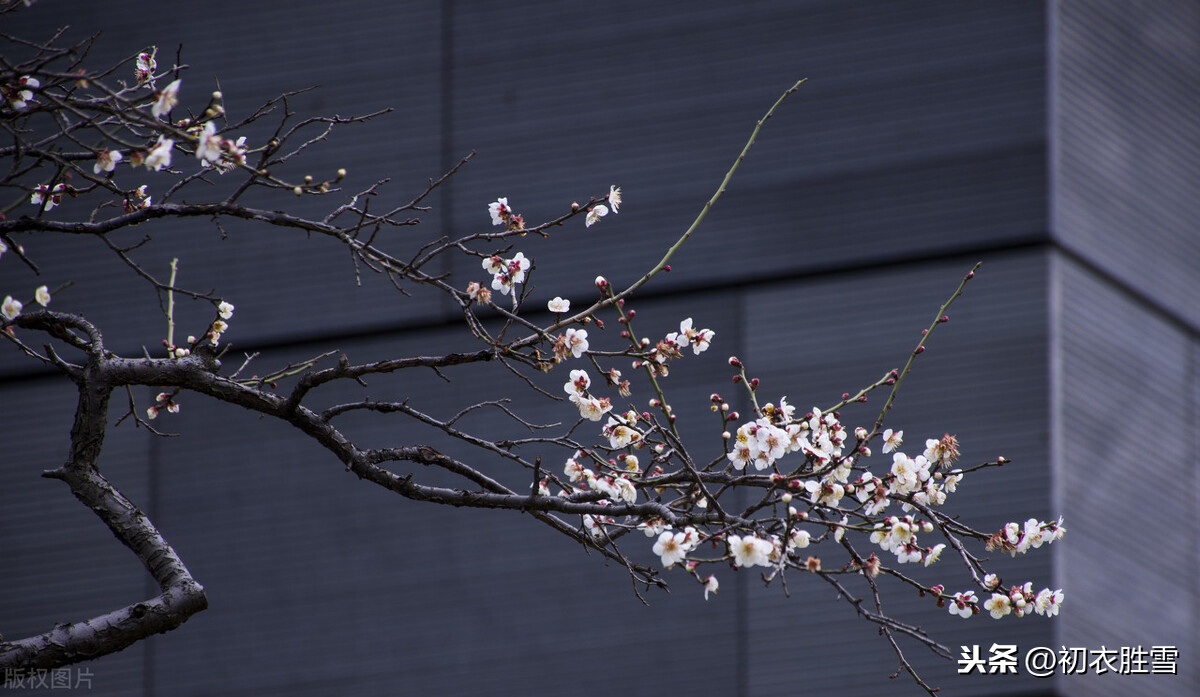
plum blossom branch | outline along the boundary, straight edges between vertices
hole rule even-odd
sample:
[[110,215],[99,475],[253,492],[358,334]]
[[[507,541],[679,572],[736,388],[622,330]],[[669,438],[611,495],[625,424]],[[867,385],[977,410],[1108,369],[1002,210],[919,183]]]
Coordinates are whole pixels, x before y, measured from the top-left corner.
[[[149,632],[169,630],[205,606],[203,591],[151,523],[98,475],[112,390],[126,388],[135,424],[142,424],[131,386],[161,389],[145,410],[148,419],[167,418],[195,395],[278,419],[327,452],[353,476],[415,502],[521,512],[626,569],[636,589],[667,586],[663,573],[677,566],[701,584],[706,599],[720,587],[719,574],[761,569],[764,583],[794,584],[814,575],[831,584],[862,618],[878,626],[906,672],[924,689],[933,690],[914,671],[896,639],[913,640],[945,656],[945,648],[915,627],[886,614],[878,574],[960,617],[1057,614],[1062,589],[1034,591],[1030,581],[1004,588],[971,546],[1021,555],[1062,538],[1063,521],[1017,520],[992,533],[976,530],[943,508],[969,473],[1008,462],[1002,458],[961,467],[958,439],[948,434],[905,452],[903,430],[882,428],[912,364],[978,267],[965,276],[902,366],[864,388],[843,393],[831,408],[798,409],[784,397],[768,403],[764,386],[737,357],[728,361],[751,406],[744,417],[717,393],[695,405],[675,402],[667,381],[676,361],[697,361],[718,337],[688,316],[670,333],[646,332],[627,300],[663,270],[724,193],[766,123],[805,80],[796,81],[769,108],[696,218],[639,278],[620,292],[597,276],[598,299],[589,304],[539,296],[534,244],[568,224],[603,228],[625,205],[618,186],[541,223],[526,220],[505,195],[478,210],[478,223],[434,240],[383,232],[415,225],[427,197],[472,159],[469,154],[405,203],[380,212],[379,197],[386,178],[342,192],[352,179],[344,167],[319,177],[286,174],[335,128],[376,119],[387,110],[356,117],[298,116],[286,92],[241,119],[227,116],[221,91],[194,97],[179,55],[173,67],[159,72],[153,48],[103,72],[74,73],[88,46],[62,49],[46,44],[25,60],[0,58],[1,121],[16,145],[0,149],[13,163],[0,184],[19,193],[0,221],[0,255],[11,249],[34,269],[17,240],[29,233],[100,237],[118,260],[174,306],[175,296],[213,303],[215,315],[184,342],[167,341],[166,355],[124,356],[105,347],[99,328],[80,315],[46,309],[49,291],[28,302],[8,295],[0,307],[0,329],[20,354],[54,365],[78,386],[80,397],[68,464],[45,475],[64,480],[143,561],[163,590],[157,598],[70,627],[64,652],[53,648],[59,632],[0,645],[0,659],[52,666],[119,649]],[[235,307],[212,291],[202,294],[159,281],[138,260],[146,247],[174,241],[151,227],[158,220],[212,219],[221,235],[249,234],[220,225],[227,218],[336,241],[348,250],[356,283],[365,270],[384,276],[398,292],[457,304],[466,330],[436,350],[360,363],[334,347],[260,376],[242,376],[256,352],[232,371],[222,364]],[[425,367],[447,382],[470,381],[471,370],[493,369],[528,398],[471,396],[439,416],[413,391],[383,401],[357,395],[330,405],[326,385],[361,390],[370,376],[400,373]],[[935,565],[948,545],[986,598],[923,584],[901,571],[901,564]],[[430,428],[434,443],[394,441],[369,448],[342,427],[351,411],[396,439],[395,419]],[[314,218],[290,211],[275,197],[334,196],[325,214]],[[156,172],[159,192],[117,186],[112,172],[140,167]],[[690,406],[716,414],[703,441],[676,423]],[[849,421],[873,391],[891,387],[870,428]],[[498,410],[510,431],[494,437],[470,426],[475,417]],[[277,119],[266,142],[250,145],[238,131],[265,118]],[[143,224],[141,242],[123,248],[109,235]],[[452,258],[472,272],[455,279],[433,260]],[[533,404],[562,410],[562,417],[532,418]],[[256,188],[272,203],[252,207],[242,201]],[[47,336],[44,352],[34,352],[25,332]],[[77,643],[90,634],[104,636],[96,652]],[[631,402],[635,389],[649,396],[645,408]],[[620,326],[618,336],[603,332],[606,320]],[[870,591],[874,609],[857,596]]]

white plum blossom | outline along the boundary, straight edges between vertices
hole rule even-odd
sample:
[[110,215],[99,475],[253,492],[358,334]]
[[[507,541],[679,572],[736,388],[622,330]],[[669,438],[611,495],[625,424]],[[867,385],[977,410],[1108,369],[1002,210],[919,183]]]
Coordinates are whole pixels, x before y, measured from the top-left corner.
[[885,454],[895,451],[903,443],[903,430],[895,431],[891,429],[886,429],[883,434],[884,443],[881,451]]
[[923,564],[927,567],[939,560],[939,556],[946,546],[947,545],[939,543],[930,549],[925,553]]
[[602,204],[598,204],[591,209],[588,213],[585,221],[586,227],[590,227],[601,218],[607,215],[609,211],[608,207]]
[[605,413],[609,412],[612,408],[610,400],[606,398],[600,398],[579,394],[572,394],[569,399],[579,408],[582,417],[595,422],[600,420]]
[[0,313],[5,319],[10,321],[15,319],[21,312],[23,308],[23,304],[11,296],[6,296],[0,308]]
[[603,434],[608,437],[612,448],[624,448],[641,439],[641,433],[635,429],[621,422],[610,416],[606,425],[603,430]]
[[221,337],[228,329],[228,324],[223,320],[218,319],[213,322],[207,334],[207,336],[212,345],[215,346],[219,344]]
[[568,478],[572,484],[585,478],[583,474],[587,471],[578,460],[582,454],[580,451],[576,451],[575,455],[567,460],[564,466],[564,473]]
[[931,463],[941,465],[948,465],[959,457],[958,443],[956,437],[949,434],[945,434],[942,439],[926,439],[926,449],[923,454],[926,459]]
[[889,487],[892,493],[903,495],[915,491],[923,486],[923,484],[929,477],[928,463],[922,455],[914,459],[902,453],[897,452],[893,457],[893,464],[891,470],[893,477]]
[[178,413],[180,410],[180,405],[172,400],[172,396],[165,392],[161,392],[156,397],[156,403],[146,409],[148,419],[154,420],[164,408],[169,413]]
[[62,194],[66,191],[66,187],[63,183],[59,183],[50,188],[46,185],[42,184],[37,185],[31,194],[30,199],[30,204],[38,206],[44,206],[44,210],[48,212],[61,203],[62,199]]
[[684,532],[663,531],[659,536],[653,547],[653,552],[660,557],[663,565],[668,568],[683,560],[690,549],[690,545]]
[[547,307],[551,312],[560,313],[565,313],[570,311],[570,301],[557,296],[548,302]]
[[580,358],[589,347],[587,330],[569,328],[565,334],[565,343],[568,351],[574,358]]
[[40,81],[33,77],[27,75],[19,78],[15,87],[4,87],[3,92],[11,107],[15,110],[20,110],[25,108],[33,99],[33,89],[40,87]]
[[747,422],[738,428],[732,451],[727,454],[727,458],[733,463],[734,467],[740,470],[745,468],[747,464],[753,462],[757,470],[766,469],[791,449],[792,437],[789,432],[772,424],[769,417],[765,416],[752,422]]
[[47,307],[51,300],[51,295],[46,285],[41,285],[35,291],[35,299],[37,303],[43,307]]
[[1011,602],[1008,595],[997,593],[993,593],[989,599],[984,604],[984,609],[988,610],[993,618],[999,619],[1012,612]]
[[1037,614],[1052,617],[1057,615],[1059,611],[1059,607],[1063,601],[1064,597],[1063,591],[1059,589],[1052,591],[1047,588],[1038,593],[1034,602],[1034,607]]
[[514,284],[524,283],[526,276],[526,271],[531,267],[531,261],[519,252],[511,259],[506,260],[496,255],[482,259],[482,267],[493,275],[492,288],[499,291],[506,296]]
[[221,319],[226,320],[230,319],[235,309],[235,306],[225,301],[221,301],[218,306],[218,312]]
[[743,536],[732,535],[728,536],[728,544],[736,565],[742,568],[749,568],[757,565],[770,566],[770,556],[774,550],[774,546],[771,542],[752,535]]
[[624,477],[616,477],[612,482],[615,498],[626,503],[631,504],[635,503],[637,499],[637,490],[631,481]]
[[[892,516],[885,519],[884,523],[877,523],[870,537],[871,542],[878,545],[885,551],[896,551],[908,544],[915,544],[916,540],[915,527],[911,516],[906,516],[902,518]],[[885,523],[888,527],[884,527]]]
[[481,286],[478,282],[473,281],[468,284],[466,291],[469,298],[473,301],[484,303],[489,302],[491,297],[491,291]]
[[156,93],[154,102],[151,108],[151,112],[156,118],[160,118],[171,111],[178,102],[178,96],[181,80],[177,79],[170,83],[161,91]]
[[755,461],[755,454],[751,449],[750,445],[754,440],[746,438],[739,438],[734,444],[732,450],[727,454],[727,458],[731,461],[735,468],[742,471],[750,462]]
[[493,226],[504,225],[512,215],[512,211],[508,204],[506,197],[501,197],[489,205],[489,212]]
[[568,382],[564,384],[564,391],[571,395],[584,395],[591,383],[589,374],[584,370],[572,370],[570,373],[570,378]]
[[607,199],[613,213],[619,213],[619,208],[622,202],[622,198],[621,189],[613,184],[610,189]]
[[148,169],[159,171],[164,167],[169,167],[171,163],[172,151],[174,144],[174,139],[166,138],[160,136],[156,144],[146,156],[143,164]]
[[805,482],[805,489],[810,493],[810,502],[814,504],[818,504],[830,506],[837,506],[845,495],[845,487],[840,483],[835,481],[823,480],[820,482],[813,480],[809,480]]
[[788,535],[788,539],[787,546],[788,550],[797,549],[802,549],[808,547],[811,541],[811,535],[808,531],[799,529],[792,529]]
[[157,64],[155,58],[156,49],[152,48],[151,52],[143,52],[138,55],[135,66],[135,78],[139,84],[148,81],[152,77],[154,72],[157,68]]
[[494,255],[489,257],[485,257],[482,261],[482,268],[493,275],[501,274],[506,268],[506,263],[499,255]]
[[718,591],[719,583],[715,575],[710,575],[706,580],[704,584],[704,595],[706,602],[710,592],[715,594]]
[[111,172],[115,170],[116,164],[123,160],[122,152],[115,150],[110,151],[106,150],[102,150],[97,153],[96,161],[92,169],[97,176],[107,172]]
[[604,537],[605,533],[602,526],[603,520],[598,521],[596,517],[590,514],[584,514],[582,515],[584,525],[588,532],[595,538],[600,539]]
[[756,468],[760,470],[764,469],[786,453],[790,438],[787,432],[768,423],[759,423],[755,433],[755,438],[757,446]]
[[897,557],[898,563],[916,563],[922,561],[923,552],[920,547],[914,544],[906,544],[894,550]]
[[973,608],[978,602],[973,591],[957,592],[948,604],[950,613],[965,618],[971,617],[973,613]]
[[199,136],[195,152],[196,158],[204,164],[214,163],[220,160],[222,153],[221,146],[222,140],[216,133],[216,125],[212,120],[205,123]]
[[637,527],[648,537],[658,537],[663,531],[669,527],[665,522],[657,518],[639,523]]
[[693,329],[693,319],[689,317],[680,322],[680,332],[667,334],[665,338],[668,342],[681,346],[690,344],[694,354],[698,355],[707,349],[716,333],[709,329]]

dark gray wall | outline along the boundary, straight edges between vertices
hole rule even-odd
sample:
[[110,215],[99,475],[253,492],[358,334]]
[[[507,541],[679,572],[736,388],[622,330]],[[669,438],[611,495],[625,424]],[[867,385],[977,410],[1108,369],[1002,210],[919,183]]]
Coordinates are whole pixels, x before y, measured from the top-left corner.
[[[1195,238],[1195,126],[1186,121],[1198,38],[1184,2],[1165,10],[1089,3],[832,2],[612,3],[580,10],[557,3],[293,3],[286,9],[218,2],[202,12],[141,4],[41,3],[5,29],[43,33],[67,16],[80,34],[103,28],[98,63],[156,44],[168,54],[184,43],[185,95],[219,81],[231,113],[247,110],[277,91],[322,84],[295,101],[302,113],[397,110],[375,124],[336,134],[304,173],[349,168],[355,184],[390,175],[398,202],[473,148],[479,152],[410,237],[486,227],[485,204],[504,195],[530,220],[544,219],[617,183],[627,197],[622,212],[585,231],[580,224],[523,250],[536,259],[538,293],[584,299],[596,273],[626,282],[659,257],[711,193],[763,110],[799,76],[812,78],[766,128],[726,196],[637,308],[645,326],[664,332],[687,315],[718,332],[712,351],[672,372],[678,402],[702,409],[713,388],[729,392],[724,356],[743,356],[768,393],[805,407],[830,403],[900,364],[945,297],[976,260],[985,264],[907,383],[893,416],[910,441],[956,432],[969,462],[1006,455],[1014,464],[966,479],[954,504],[982,527],[1066,513],[1070,532],[1060,547],[1001,563],[1005,581],[1067,588],[1062,619],[958,619],[897,587],[890,608],[951,645],[1176,645],[1194,649],[1196,399]],[[126,426],[112,432],[104,470],[149,511],[207,589],[212,607],[176,631],[90,665],[98,694],[461,694],[593,694],[616,687],[631,693],[916,692],[887,678],[897,663],[884,643],[821,583],[789,578],[790,599],[747,574],[721,573],[721,594],[706,603],[685,575],[642,607],[622,573],[516,514],[451,511],[404,501],[353,480],[338,463],[275,425],[190,398],[169,425],[181,438],[155,441]],[[183,256],[185,280],[218,290],[239,306],[228,337],[240,350],[269,349],[272,366],[334,344],[357,359],[470,344],[438,300],[405,300],[377,278],[355,288],[350,263],[328,265],[332,245],[229,222],[224,242],[208,223],[159,225],[147,264]],[[0,419],[13,428],[0,478],[0,633],[16,637],[143,598],[149,581],[138,565],[59,485],[36,477],[63,457],[71,414],[70,390],[54,375],[30,375],[13,354],[0,352]],[[51,284],[72,278],[87,292],[62,294],[56,306],[89,312],[123,353],[158,343],[165,324],[143,286],[95,251],[57,255],[60,239],[33,238]],[[1197,672],[1182,658],[1179,678],[1096,679],[965,676],[911,645],[906,653],[951,694],[1094,693],[1140,685],[1165,694],[1195,694]],[[423,407],[449,414],[476,396],[505,396],[520,388],[511,378],[468,371],[452,383],[372,380],[371,395],[416,394]],[[1163,71],[1154,59],[1128,62],[1128,82],[1180,99],[1174,120],[1148,104],[1158,122],[1140,121],[1097,63],[1116,46],[1142,57],[1166,53],[1182,70]],[[1116,132],[1130,140],[1126,152],[1163,152],[1161,180],[1106,154]],[[433,438],[408,424],[365,422],[361,433],[382,443]],[[0,262],[0,290],[38,284],[7,258]],[[1148,235],[1120,217],[1138,209],[1162,212]],[[1162,515],[1170,526],[1127,501],[1139,482]],[[946,560],[941,578],[953,589],[969,587]],[[853,424],[873,420],[874,408],[846,414]],[[533,418],[562,418],[539,406]]]

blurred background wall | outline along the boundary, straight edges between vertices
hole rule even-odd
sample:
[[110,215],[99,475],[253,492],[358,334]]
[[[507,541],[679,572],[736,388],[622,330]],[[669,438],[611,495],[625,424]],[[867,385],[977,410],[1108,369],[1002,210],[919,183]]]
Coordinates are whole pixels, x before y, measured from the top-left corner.
[[[185,104],[220,86],[233,119],[282,91],[321,86],[291,100],[300,115],[396,110],[367,125],[338,131],[293,174],[350,171],[350,188],[391,176],[382,203],[406,201],[472,149],[478,154],[434,199],[420,226],[398,230],[417,246],[432,236],[488,227],[486,204],[501,195],[534,223],[619,184],[626,195],[621,212],[586,230],[579,224],[521,248],[535,260],[538,294],[588,300],[596,274],[627,284],[658,259],[710,196],[764,109],[800,76],[811,78],[766,127],[728,192],[689,243],[634,304],[648,333],[670,332],[684,316],[718,332],[712,351],[672,371],[676,403],[702,416],[710,391],[734,393],[723,358],[740,355],[771,399],[827,406],[900,365],[959,278],[978,260],[984,265],[902,390],[891,419],[911,443],[955,432],[967,463],[1007,456],[1013,464],[968,477],[951,503],[984,530],[1029,517],[1066,517],[1064,542],[998,565],[1006,582],[1066,589],[1061,618],[959,619],[895,586],[889,609],[952,647],[1178,647],[1178,676],[965,676],[914,644],[905,653],[950,695],[1196,694],[1197,329],[1199,322],[1200,5],[1186,0],[1153,2],[612,2],[594,6],[552,2],[98,3],[45,1],[6,19],[5,33],[41,40],[65,24],[75,40],[101,31],[90,65],[102,67],[157,44],[163,66],[183,47]],[[903,677],[887,681],[897,662],[884,642],[821,582],[792,578],[789,597],[751,574],[726,571],[714,599],[681,572],[644,607],[624,573],[517,514],[446,510],[404,500],[354,480],[332,457],[277,425],[191,397],[164,427],[181,437],[157,440],[126,426],[112,430],[102,462],[108,477],[150,514],[208,592],[211,607],[174,631],[90,664],[93,693],[109,695],[394,694],[661,694],[918,693]],[[436,300],[403,298],[382,278],[355,285],[351,263],[330,244],[230,220],[224,240],[209,221],[159,222],[139,259],[151,267],[181,256],[183,285],[215,289],[238,306],[226,340],[274,366],[336,346],[358,361],[471,346],[452,308]],[[140,566],[59,484],[37,476],[63,460],[75,401],[69,383],[0,349],[0,421],[7,426],[0,480],[0,633],[18,638],[148,597],[153,585]],[[97,243],[32,236],[22,241],[45,264],[40,280],[11,258],[0,261],[0,291],[75,281],[53,306],[88,313],[120,354],[156,348],[166,329],[154,296]],[[389,399],[412,393],[420,407],[447,416],[471,401],[520,391],[510,376],[466,371],[447,384],[428,376],[373,380],[369,394]],[[374,420],[355,425],[358,435],[381,445],[435,440],[409,423]],[[280,194],[262,205],[319,212],[329,204]],[[969,580],[945,559],[938,580],[965,591]],[[160,186],[165,178],[122,168],[117,177]],[[876,406],[844,414],[849,425],[873,421]],[[467,262],[446,268],[465,284],[479,273]],[[533,419],[562,419],[552,407],[530,407]],[[212,311],[188,306],[198,324]]]

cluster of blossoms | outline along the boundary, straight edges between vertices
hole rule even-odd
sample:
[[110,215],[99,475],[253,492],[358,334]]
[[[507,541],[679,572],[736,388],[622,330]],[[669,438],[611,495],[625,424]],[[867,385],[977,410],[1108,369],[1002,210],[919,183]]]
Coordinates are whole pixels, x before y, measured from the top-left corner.
[[[6,320],[11,321],[20,315],[25,304],[8,294],[0,306],[0,315]],[[34,296],[36,302],[43,307],[47,307],[51,299],[51,295],[48,290],[47,286],[43,285],[36,288]],[[5,248],[0,250],[1,254],[7,247],[0,242],[0,246]]]
[[[219,137],[216,132],[216,124],[211,120],[206,122],[200,130],[195,154],[203,167],[214,167],[222,174],[244,164],[246,155],[245,136],[241,136],[235,141]],[[213,98],[219,98],[220,93],[216,92]]]
[[[214,167],[223,173],[245,163],[247,149],[244,136],[234,140],[222,138],[216,133],[216,124],[209,118],[224,112],[218,101],[222,98],[220,91],[212,94],[213,104],[206,112],[207,121],[202,125],[186,120],[180,122],[178,126],[189,127],[189,135],[196,139],[195,155],[203,167]],[[160,135],[148,149],[135,151],[129,154],[128,160],[133,167],[144,166],[147,170],[160,171],[171,166],[176,140]],[[161,90],[154,93],[150,109],[156,120],[167,116],[178,103],[181,80],[176,79]],[[96,161],[93,165],[93,171],[97,176],[113,173],[118,163],[126,160],[126,155],[117,150],[102,149],[96,153]],[[149,80],[156,66],[152,54],[144,53],[139,55],[135,72],[139,83]],[[126,205],[127,210],[149,206],[148,197],[142,196],[147,202],[137,206]]]
[[146,412],[148,418],[152,420],[156,418],[161,411],[165,410],[169,413],[178,413],[180,409],[179,404],[173,401],[172,396],[165,392],[157,394],[155,404],[147,408]]
[[[693,320],[689,317],[680,322],[680,331],[669,333],[655,345],[654,349],[647,354],[646,360],[637,360],[632,364],[635,369],[645,365],[657,376],[664,377],[669,374],[668,361],[682,357],[684,349],[690,346],[694,354],[698,355],[707,349],[715,335],[711,329],[693,329]],[[649,339],[642,339],[642,347],[649,347]],[[597,279],[597,285],[603,289],[601,279]],[[632,309],[629,316],[632,317]]]
[[[766,470],[786,453],[802,451],[813,458],[819,468],[841,458],[846,432],[833,412],[823,413],[816,407],[801,420],[794,420],[795,409],[782,398],[778,408],[771,404],[764,405],[762,417],[744,424],[737,429],[732,449],[726,456],[737,470],[742,470],[752,462],[757,470]],[[844,494],[844,486],[850,471],[848,463],[834,468],[829,473],[839,492],[832,499],[839,500]],[[818,483],[810,481],[806,485]]]
[[[637,503],[640,487],[659,487],[645,492],[653,500],[671,489],[681,498],[667,505],[689,516],[716,503],[704,485],[652,484],[643,479],[636,452],[651,446],[654,453],[648,475],[656,477],[664,473],[663,464],[671,458],[669,435],[656,444],[659,427],[649,413],[639,414],[637,410],[615,411],[611,400],[592,393],[592,377],[584,369],[574,369],[562,388],[583,419],[604,423],[599,435],[608,442],[597,450],[609,452],[607,463],[596,453],[578,450],[564,464],[561,496],[595,492],[583,499],[606,508],[582,516],[583,529],[597,541],[612,542],[611,533],[636,527],[652,540],[651,550],[665,569],[681,565],[704,586],[706,598],[720,586],[715,575],[697,573],[700,565],[727,561],[736,569],[767,568],[772,576],[790,566],[821,574],[821,558],[799,552],[828,538],[844,544],[847,532],[862,535],[901,564],[932,565],[940,559],[948,544],[922,545],[918,537],[939,530],[954,538],[930,508],[942,505],[965,476],[955,465],[960,455],[955,436],[925,439],[923,452],[912,456],[902,452],[904,431],[883,430],[881,452],[890,456],[890,467],[878,477],[858,462],[872,454],[868,443],[875,434],[862,427],[855,428],[852,441],[837,412],[815,408],[801,416],[784,398],[756,409],[756,417],[721,435],[729,444],[725,457],[726,472],[768,471],[770,486],[781,488],[777,501],[786,505],[786,516],[713,530],[695,521],[705,520],[703,512],[679,530],[657,518],[627,518],[621,521],[603,511]],[[985,610],[993,616],[1039,614],[1054,616],[1063,600],[1062,590],[1033,591],[1031,582],[999,592],[999,580],[989,575],[983,601],[971,590],[948,596],[941,585],[927,589],[953,613],[967,617]],[[650,339],[634,337],[631,326],[620,335],[632,341],[633,368],[646,368],[652,376],[667,376],[666,364],[690,351],[696,356],[710,348],[715,332],[699,328],[689,316],[653,346]],[[1017,554],[1057,539],[1064,533],[1060,521],[1011,523],[990,538],[987,547]],[[492,288],[506,294],[525,278],[531,262],[518,252],[511,260],[493,254],[481,263],[493,277]],[[572,326],[554,338],[554,362],[583,357],[590,349],[588,331]],[[524,223],[503,197],[488,206],[494,224],[523,230]],[[878,550],[853,559],[848,568],[873,579],[886,570]],[[620,190],[613,186],[606,204],[595,203],[587,210],[589,226],[620,206]],[[598,275],[595,286],[621,310],[620,323],[629,324],[635,315]],[[739,416],[715,393],[712,407],[726,424],[739,423]],[[691,556],[705,541],[724,551],[716,560]],[[628,384],[615,369],[603,372],[609,384],[628,396]],[[546,302],[546,309],[559,315],[570,312],[571,302],[560,296]],[[474,282],[466,292],[472,299],[486,302],[491,292]],[[674,418],[661,393],[649,402],[673,423]],[[803,453],[787,474],[776,465],[786,454]],[[759,384],[741,370],[733,382],[745,382],[754,397]],[[803,495],[810,510],[800,511],[791,503]],[[541,495],[550,495],[548,478],[535,487]],[[893,501],[904,511],[883,517]],[[731,357],[730,365],[742,369],[741,361]],[[593,317],[582,321],[604,327]],[[815,509],[821,520],[808,517]]]
[[156,54],[156,47],[152,47],[151,51],[140,53],[137,58],[135,65],[135,78],[138,84],[146,83],[153,78],[154,71],[157,69]]
[[62,202],[62,197],[65,192],[74,195],[72,190],[62,183],[57,183],[52,188],[43,184],[37,185],[32,192],[30,198],[30,203],[43,209],[48,212],[54,208]]
[[985,610],[995,619],[1000,619],[1010,614],[1017,617],[1022,617],[1035,613],[1042,616],[1053,617],[1058,614],[1065,596],[1063,590],[1046,588],[1034,593],[1031,581],[1018,586],[1011,586],[1007,592],[999,592],[1000,580],[995,574],[988,574],[984,579],[984,586],[993,591],[988,599],[981,604],[974,591],[957,592],[951,597],[940,596],[944,589],[940,586],[935,586],[931,589],[939,595],[939,605],[945,603],[952,614],[966,618]]
[[501,197],[489,205],[489,213],[494,226],[504,225],[507,230],[524,230],[525,223],[524,219],[521,215],[514,213],[509,205],[506,197]]
[[1007,523],[1003,529],[993,535],[987,542],[986,549],[990,551],[998,549],[1013,556],[1061,539],[1065,533],[1061,517],[1055,521],[1044,522],[1033,518],[1027,519],[1023,525],[1015,522]]
[[593,396],[588,392],[591,382],[589,375],[583,370],[571,370],[570,379],[564,386],[564,390],[568,393],[570,401],[577,406],[582,417],[592,421],[599,421],[605,413],[609,412],[612,408],[610,400],[606,398],[598,398]]
[[228,330],[227,320],[231,318],[236,306],[225,301],[221,301],[218,306],[218,311],[219,319],[215,320],[210,327],[206,335],[213,346],[218,345],[221,337],[224,332]]
[[150,207],[152,204],[152,198],[147,192],[147,185],[141,185],[133,192],[132,197],[127,196],[124,203],[124,209],[127,213],[136,210]]
[[[584,456],[582,451],[576,451],[573,457],[569,458],[564,465],[564,473],[574,491],[594,491],[602,493],[606,498],[597,502],[601,505],[608,505],[612,503],[635,503],[637,498],[637,489],[630,479],[617,473],[599,474],[583,465]],[[589,534],[598,539],[605,538],[604,525],[614,523],[613,519],[586,513],[583,517],[584,525]],[[631,472],[637,472],[637,458],[632,456],[628,460],[627,465]],[[547,488],[541,486],[540,491],[545,495],[550,494]],[[571,492],[565,489],[559,495],[566,495]]]
[[630,410],[624,414],[610,416],[602,431],[603,435],[609,439],[610,447],[616,449],[625,448],[641,441],[644,434],[637,430],[636,425],[639,419],[637,412]]
[[589,209],[585,220],[586,227],[590,227],[609,213],[610,207],[613,213],[619,213],[619,208],[622,201],[620,188],[615,186],[611,186],[609,194],[606,198],[608,205],[602,204],[596,204]]
[[27,75],[19,78],[15,84],[5,85],[0,85],[0,92],[11,108],[18,111],[26,108],[33,99],[34,90],[40,86],[40,80]]
[[[941,439],[927,439],[924,453],[913,458],[901,452],[894,452],[891,470],[882,478],[875,477],[869,470],[861,475],[856,490],[856,497],[865,504],[864,513],[874,515],[885,509],[892,498],[901,499],[901,506],[906,511],[912,510],[914,503],[926,506],[939,506],[944,503],[948,494],[955,492],[963,477],[961,470],[943,471],[958,458],[957,441],[954,436],[947,434]],[[903,432],[889,429],[884,432],[883,453],[895,451],[902,443]]]
[[932,547],[921,547],[917,541],[917,531],[932,532],[935,527],[928,521],[916,522],[910,514],[902,517],[889,516],[882,522],[874,524],[875,529],[870,536],[870,541],[884,550],[895,554],[899,563],[923,563],[926,567],[937,561],[946,544],[938,544]]
[[523,253],[519,252],[511,259],[504,259],[497,255],[484,258],[482,262],[482,268],[492,274],[493,278],[491,285],[493,290],[499,290],[503,295],[507,295],[514,285],[525,282],[526,274],[531,265],[530,260],[525,257]]
[[716,333],[709,329],[693,329],[693,321],[690,317],[681,321],[679,333],[671,332],[665,336],[664,341],[675,346],[681,347],[690,345],[696,356],[707,350]]

